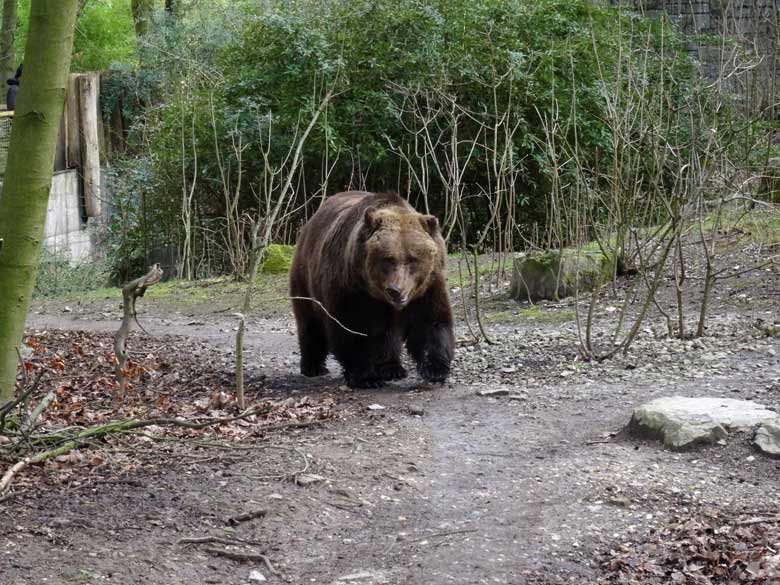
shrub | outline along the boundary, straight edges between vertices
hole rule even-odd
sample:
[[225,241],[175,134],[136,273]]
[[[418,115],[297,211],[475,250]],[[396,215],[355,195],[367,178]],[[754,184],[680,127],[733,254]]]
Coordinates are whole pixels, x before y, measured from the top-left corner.
[[34,297],[39,298],[53,297],[78,293],[97,289],[106,286],[109,280],[109,268],[105,262],[88,261],[73,263],[66,256],[60,255],[44,250],[42,255],[34,290]]

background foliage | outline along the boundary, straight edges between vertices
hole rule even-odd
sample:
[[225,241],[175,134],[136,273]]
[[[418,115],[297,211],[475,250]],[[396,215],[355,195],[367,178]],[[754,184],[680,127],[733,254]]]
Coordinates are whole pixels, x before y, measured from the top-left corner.
[[[567,115],[583,161],[608,165],[615,153],[606,122],[607,95],[618,82],[622,65],[642,62],[648,86],[663,78],[671,101],[685,95],[694,77],[683,43],[668,26],[585,0],[323,0],[178,1],[175,13],[164,11],[165,2],[156,2],[153,24],[142,38],[135,37],[130,0],[87,0],[79,21],[74,60],[74,70],[110,69],[113,73],[103,87],[103,111],[108,115],[119,101],[132,130],[125,160],[113,160],[111,177],[120,198],[122,229],[110,228],[117,275],[125,274],[151,247],[182,243],[182,196],[194,181],[193,220],[201,275],[228,270],[220,221],[228,215],[225,193],[237,186],[237,143],[241,146],[243,180],[239,192],[238,218],[257,210],[263,166],[279,167],[327,89],[337,94],[305,144],[304,162],[295,182],[296,202],[275,235],[280,244],[293,242],[297,228],[318,205],[320,195],[346,189],[396,190],[452,225],[452,241],[475,243],[491,222],[490,198],[497,178],[491,166],[499,148],[508,154],[513,171],[511,199],[502,210],[517,219],[513,229],[523,236],[538,232],[548,219],[549,178],[544,124],[554,113]],[[458,221],[448,215],[454,194],[446,179],[454,157],[461,165]],[[428,115],[433,146],[427,157],[420,155],[420,111]],[[414,175],[428,174],[430,187],[422,200]],[[20,22],[25,22],[30,0],[21,0]],[[487,246],[505,246],[492,235],[481,240]],[[511,136],[499,137],[499,127],[513,128]],[[23,48],[25,32],[22,26],[17,43]],[[271,135],[268,161],[262,156]]]

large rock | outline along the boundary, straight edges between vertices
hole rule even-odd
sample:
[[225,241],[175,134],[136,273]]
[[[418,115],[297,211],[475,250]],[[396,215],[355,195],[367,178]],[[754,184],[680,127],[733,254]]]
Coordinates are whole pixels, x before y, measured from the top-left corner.
[[780,416],[773,419],[761,423],[755,432],[753,440],[756,447],[766,454],[771,456],[780,458]]
[[611,277],[611,263],[606,255],[600,252],[566,249],[562,252],[555,250],[549,251],[517,254],[514,258],[510,293],[513,299],[530,301],[547,300],[554,300],[574,295],[576,291],[590,291]]
[[730,432],[747,431],[761,423],[778,417],[777,413],[760,404],[754,402],[723,398],[708,397],[698,398],[674,396],[656,399],[641,406],[635,410],[629,425],[629,430],[636,435],[661,439],[668,448],[682,450],[700,444],[714,443],[727,437]]

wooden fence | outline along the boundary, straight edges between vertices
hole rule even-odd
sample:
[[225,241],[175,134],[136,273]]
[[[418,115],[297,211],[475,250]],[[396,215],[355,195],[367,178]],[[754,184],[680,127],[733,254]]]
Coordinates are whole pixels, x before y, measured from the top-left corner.
[[[52,253],[68,256],[73,262],[85,261],[93,258],[99,249],[100,227],[107,222],[110,214],[110,197],[102,176],[102,162],[112,143],[110,123],[104,124],[100,106],[101,73],[80,73],[69,76],[66,101],[57,143],[53,178],[45,227],[45,247]],[[13,123],[13,111],[0,112],[0,182],[4,176],[11,128]]]

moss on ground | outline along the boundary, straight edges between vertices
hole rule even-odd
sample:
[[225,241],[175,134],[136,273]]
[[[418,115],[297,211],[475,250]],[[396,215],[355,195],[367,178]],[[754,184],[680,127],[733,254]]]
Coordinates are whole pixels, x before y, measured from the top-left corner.
[[265,251],[265,258],[260,272],[272,274],[287,274],[291,268],[295,247],[288,245],[270,244]]
[[[468,269],[461,253],[456,253],[448,255],[447,270],[447,282],[450,287],[464,287],[473,286],[474,282],[473,273],[469,273]],[[487,275],[493,275],[498,270],[499,265],[491,255],[480,255],[478,258],[478,271],[481,278]],[[507,256],[504,260],[504,268],[507,274],[511,274],[512,266],[512,258]],[[463,262],[459,271],[458,262]],[[469,263],[473,263],[473,258],[469,258]]]

